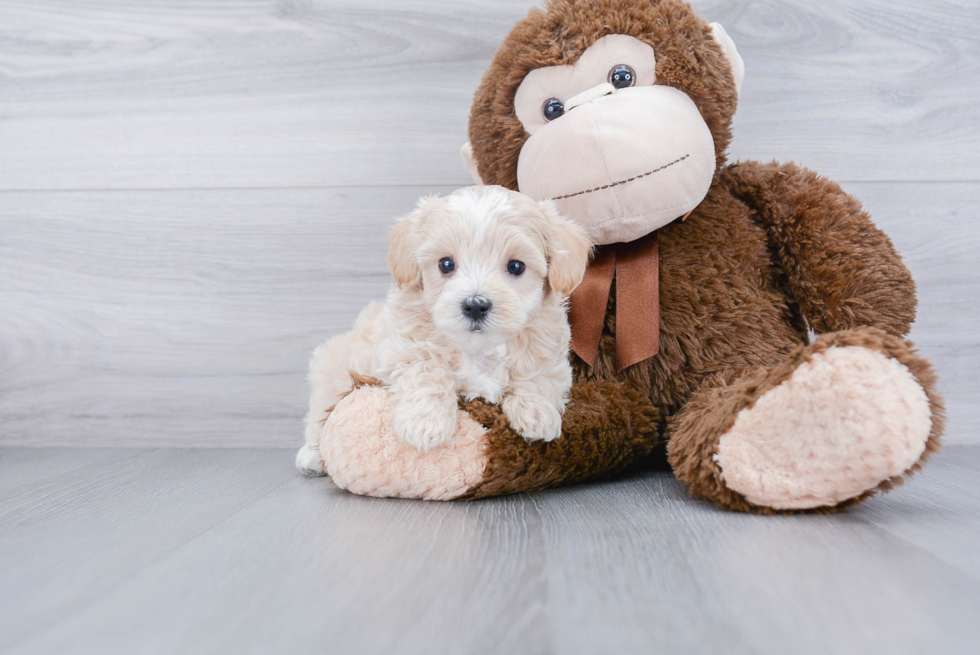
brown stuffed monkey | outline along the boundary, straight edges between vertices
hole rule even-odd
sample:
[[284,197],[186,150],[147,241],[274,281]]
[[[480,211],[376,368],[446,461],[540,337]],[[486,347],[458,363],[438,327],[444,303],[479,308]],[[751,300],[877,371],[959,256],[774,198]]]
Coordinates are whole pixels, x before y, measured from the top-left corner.
[[475,401],[461,406],[459,433],[451,445],[422,454],[394,438],[384,389],[361,385],[337,405],[325,423],[319,447],[323,463],[336,484],[361,494],[439,499],[474,498],[541,489],[605,476],[652,461],[664,443],[672,471],[697,495],[730,509],[757,512],[841,509],[892,485],[938,449],[944,414],[931,367],[903,340],[915,315],[915,285],[891,243],[856,202],[831,181],[791,164],[725,163],[744,66],[732,42],[720,25],[709,25],[680,0],[553,0],[518,23],[499,48],[475,96],[464,158],[479,181],[554,200],[560,211],[585,227],[599,246],[584,282],[570,299],[575,381],[558,440],[529,443],[512,431],[498,407]]

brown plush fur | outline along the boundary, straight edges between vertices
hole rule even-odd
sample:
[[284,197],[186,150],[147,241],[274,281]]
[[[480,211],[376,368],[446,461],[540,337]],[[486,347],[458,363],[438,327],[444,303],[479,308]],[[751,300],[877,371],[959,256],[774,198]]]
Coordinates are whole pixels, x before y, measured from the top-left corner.
[[[489,429],[487,450],[490,455],[483,482],[468,493],[466,497],[477,498],[546,488],[566,483],[570,480],[586,480],[620,471],[647,455],[657,443],[661,429],[660,416],[639,388],[612,380],[595,380],[579,383],[573,388],[571,401],[563,420],[563,436],[554,442],[527,442],[509,427],[506,417],[494,406],[485,404],[478,400],[464,405],[472,418]],[[575,432],[572,438],[567,438],[570,430]]]
[[[527,135],[513,112],[514,93],[524,76],[535,67],[574,63],[586,48],[606,34],[629,34],[652,45],[657,55],[657,81],[687,92],[699,108],[714,137],[718,161],[715,180],[706,198],[688,219],[660,228],[660,353],[617,374],[615,364],[615,297],[611,296],[597,361],[592,369],[575,357],[576,382],[564,421],[562,437],[553,443],[527,443],[512,432],[498,408],[475,402],[467,406],[473,417],[489,428],[485,481],[469,495],[478,497],[543,488],[597,477],[645,461],[661,440],[668,422],[670,464],[694,494],[735,510],[766,512],[725,487],[711,456],[739,410],[752,405],[760,394],[786,379],[807,358],[833,345],[864,345],[906,364],[926,390],[933,410],[933,429],[923,459],[938,448],[943,412],[931,368],[902,341],[915,315],[915,287],[897,252],[856,201],[830,181],[797,166],[748,162],[725,166],[725,155],[737,98],[730,70],[706,23],[679,0],[551,0],[545,11],[533,10],[505,39],[477,91],[470,119],[470,137],[483,181],[516,189],[516,162]],[[824,336],[808,347],[807,327]]]
[[[670,463],[676,475],[689,486],[692,495],[709,499],[726,508],[767,514],[776,512],[770,508],[753,505],[725,486],[720,469],[713,459],[721,437],[732,428],[739,412],[752,407],[761,396],[789,378],[800,365],[832,347],[859,346],[877,351],[905,365],[926,391],[932,415],[932,428],[923,454],[912,470],[918,470],[925,461],[940,448],[940,440],[945,418],[942,400],[935,391],[935,375],[930,365],[916,355],[909,342],[901,340],[875,328],[862,327],[821,335],[813,344],[798,347],[788,359],[771,369],[755,368],[728,371],[714,375],[673,420],[669,432],[668,453]],[[870,491],[832,507],[822,508],[815,511],[839,510],[857,503],[873,494],[876,490]],[[880,483],[878,490],[887,490],[902,480],[902,475]]]

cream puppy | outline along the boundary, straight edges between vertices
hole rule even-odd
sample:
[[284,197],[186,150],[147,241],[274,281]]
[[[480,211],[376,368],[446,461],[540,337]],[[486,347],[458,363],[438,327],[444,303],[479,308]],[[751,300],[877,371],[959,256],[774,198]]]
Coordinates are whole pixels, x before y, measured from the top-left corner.
[[582,279],[593,247],[581,227],[558,215],[551,201],[539,202],[499,186],[467,187],[446,197],[422,199],[413,213],[399,220],[392,230],[389,263],[395,282],[384,304],[372,303],[359,316],[352,331],[316,348],[309,367],[312,390],[304,445],[295,459],[298,469],[310,475],[323,474],[318,448],[324,419],[352,385],[351,374],[377,378],[391,391],[395,435],[423,451],[450,441],[457,428],[457,396],[500,404],[512,427],[528,440],[553,440],[560,436],[562,416],[573,379],[568,358],[570,334],[566,313],[566,299]]

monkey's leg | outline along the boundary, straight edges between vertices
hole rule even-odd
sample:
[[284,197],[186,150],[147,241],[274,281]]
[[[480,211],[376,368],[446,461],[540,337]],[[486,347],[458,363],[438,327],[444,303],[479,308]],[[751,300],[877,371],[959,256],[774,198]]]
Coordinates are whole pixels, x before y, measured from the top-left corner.
[[637,390],[617,382],[597,381],[575,384],[564,416],[562,435],[552,442],[528,442],[512,430],[500,407],[473,401],[461,413],[456,436],[445,446],[422,452],[395,437],[392,427],[389,392],[378,387],[360,387],[340,402],[332,413],[320,442],[320,451],[335,485],[363,495],[435,499],[478,498],[547,488],[593,478],[625,468],[649,454],[659,441],[660,418],[654,406]]
[[709,379],[673,421],[668,434],[668,455],[674,471],[695,496],[711,500],[725,508],[758,513],[801,510],[834,511],[862,501],[877,490],[887,490],[938,449],[944,417],[942,402],[935,390],[935,376],[929,364],[914,353],[910,344],[872,327],[823,334],[812,344],[798,349],[784,362],[772,368],[728,372]]

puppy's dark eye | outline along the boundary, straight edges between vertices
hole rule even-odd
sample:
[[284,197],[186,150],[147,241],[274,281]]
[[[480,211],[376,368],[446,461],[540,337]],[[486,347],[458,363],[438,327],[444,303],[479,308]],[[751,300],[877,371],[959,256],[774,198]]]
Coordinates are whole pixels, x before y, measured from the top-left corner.
[[453,259],[449,257],[445,257],[440,260],[438,265],[441,273],[447,275],[453,272],[457,268]]
[[551,121],[563,115],[564,113],[564,106],[562,102],[556,98],[552,98],[544,102],[543,109],[543,115],[547,121]]
[[620,89],[631,87],[635,84],[635,71],[628,65],[624,64],[620,64],[613,67],[610,71],[608,77],[608,82],[612,84],[615,88]]
[[507,272],[514,276],[518,276],[522,275],[525,270],[525,265],[523,262],[516,260],[511,260],[507,266]]

